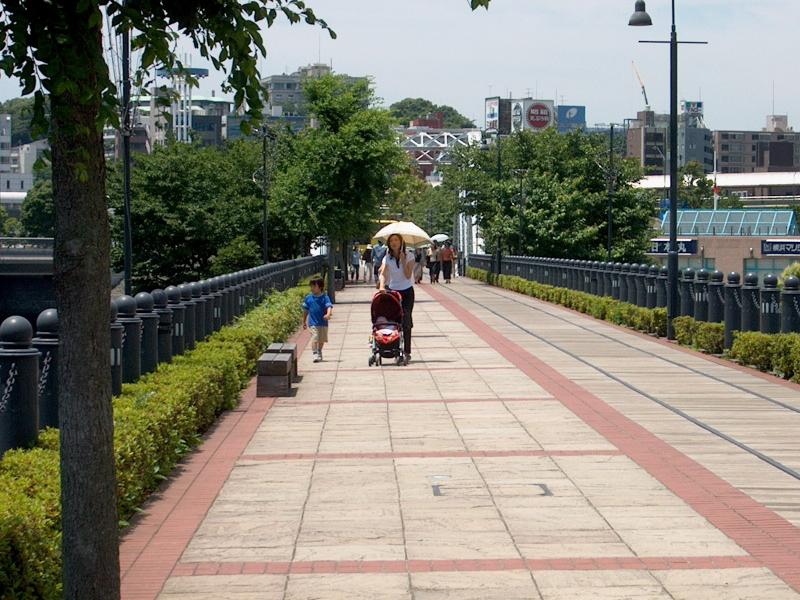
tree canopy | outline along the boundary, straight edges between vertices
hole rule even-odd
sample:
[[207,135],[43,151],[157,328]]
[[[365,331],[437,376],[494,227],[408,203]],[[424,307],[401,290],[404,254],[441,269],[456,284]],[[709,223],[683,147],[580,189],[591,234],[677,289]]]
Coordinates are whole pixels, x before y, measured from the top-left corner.
[[44,136],[41,134],[34,136],[31,131],[33,114],[34,102],[33,98],[29,97],[22,97],[8,100],[4,102],[0,103],[0,114],[9,114],[11,117],[11,145],[15,146],[29,143]]
[[404,126],[408,125],[409,121],[419,118],[423,118],[436,112],[442,112],[444,117],[444,127],[449,128],[475,128],[474,122],[460,113],[453,107],[446,105],[437,105],[427,99],[421,98],[406,98],[390,105],[389,110],[391,116]]
[[[608,195],[608,164],[603,164],[607,143],[604,136],[573,132],[565,135],[549,130],[542,133],[523,132],[484,148],[474,146],[457,150],[453,164],[444,168],[444,186],[455,193],[465,192],[460,208],[475,216],[489,251],[499,246],[508,252],[542,256],[599,259],[605,257]],[[655,203],[649,194],[634,189],[631,184],[641,178],[641,168],[632,160],[621,160],[613,173],[613,259],[618,260],[639,260],[643,256],[652,227],[651,221],[655,214]]]

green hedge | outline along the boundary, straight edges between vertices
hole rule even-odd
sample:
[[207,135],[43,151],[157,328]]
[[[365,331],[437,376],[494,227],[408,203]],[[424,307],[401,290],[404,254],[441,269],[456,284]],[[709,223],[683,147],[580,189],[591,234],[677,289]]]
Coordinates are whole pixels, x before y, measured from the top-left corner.
[[762,371],[774,373],[800,383],[800,334],[766,334],[758,332],[742,332],[737,334],[730,352],[730,357],[745,365],[754,367]]
[[[283,341],[299,326],[302,314],[301,300],[308,290],[303,286],[272,294],[268,302],[252,310],[233,325],[222,329],[191,351],[158,368],[135,384],[124,386],[122,394],[114,399],[115,446],[118,490],[118,510],[123,527],[126,520],[169,473],[179,459],[200,441],[200,436],[215,420],[221,412],[236,405],[242,388],[253,375],[257,358],[266,346],[274,341]],[[47,430],[41,434],[36,449],[8,451],[0,462],[0,599],[32,598],[56,599],[61,597],[60,548],[60,499],[58,430]]]
[[606,297],[602,297],[565,288],[557,287],[530,281],[516,276],[496,275],[480,269],[468,268],[467,276],[472,278],[534,297],[549,302],[559,304],[596,318],[632,328],[645,333],[662,337],[666,335],[666,309],[647,309]]
[[[496,275],[480,269],[468,268],[468,277],[571,308],[594,317],[661,337],[666,337],[666,308],[647,309],[609,298],[529,281],[516,276]],[[765,334],[754,332],[737,332],[729,357],[744,364],[800,383],[800,334]],[[721,355],[724,350],[724,324],[700,322],[686,316],[674,318],[676,341],[682,345],[690,346],[707,353]]]

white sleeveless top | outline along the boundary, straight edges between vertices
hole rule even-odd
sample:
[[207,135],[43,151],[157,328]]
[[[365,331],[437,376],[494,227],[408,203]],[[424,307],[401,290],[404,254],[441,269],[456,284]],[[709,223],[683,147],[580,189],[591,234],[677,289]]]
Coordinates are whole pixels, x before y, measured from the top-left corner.
[[[383,265],[387,266],[384,272],[385,284],[387,288],[396,291],[403,291],[409,288],[413,287],[413,270],[411,277],[406,277],[404,271],[403,263],[401,262],[399,268],[396,260],[387,252],[383,259]],[[406,261],[414,262],[414,252],[407,250]]]

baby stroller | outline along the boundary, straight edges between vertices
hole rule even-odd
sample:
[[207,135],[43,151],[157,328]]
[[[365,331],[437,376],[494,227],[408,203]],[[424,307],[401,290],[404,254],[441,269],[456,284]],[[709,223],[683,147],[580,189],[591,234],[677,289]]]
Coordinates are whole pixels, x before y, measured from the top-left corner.
[[372,333],[370,340],[372,354],[369,359],[369,366],[380,366],[384,358],[389,359],[394,359],[397,365],[406,365],[406,359],[403,348],[403,310],[401,302],[402,298],[398,292],[388,291],[384,293],[379,292],[374,295],[371,303]]

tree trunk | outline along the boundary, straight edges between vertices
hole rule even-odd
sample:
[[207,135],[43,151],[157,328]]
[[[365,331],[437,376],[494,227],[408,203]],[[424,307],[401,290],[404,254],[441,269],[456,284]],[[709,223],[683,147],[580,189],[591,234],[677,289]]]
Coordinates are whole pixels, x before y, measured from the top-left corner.
[[66,59],[77,72],[78,90],[51,96],[52,118],[51,124],[52,170],[56,219],[54,265],[61,344],[59,366],[62,529],[64,599],[114,600],[119,598],[118,519],[117,513],[110,370],[110,265],[109,261],[110,239],[105,191],[105,166],[102,131],[97,122],[100,108],[97,69],[105,68],[99,27],[88,27],[88,14],[75,12],[71,24],[71,46]]

